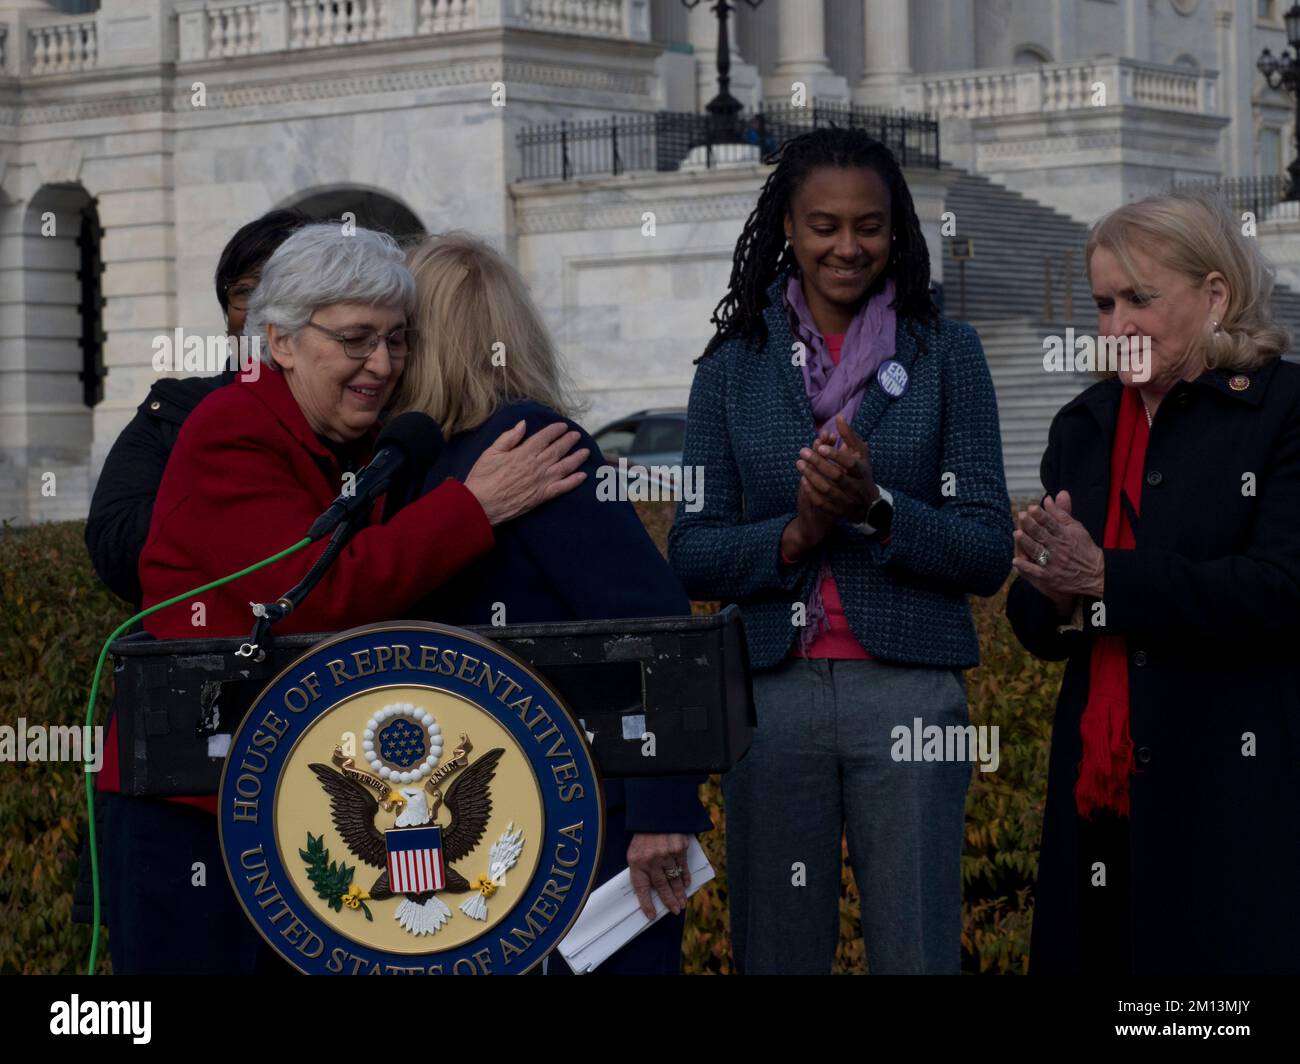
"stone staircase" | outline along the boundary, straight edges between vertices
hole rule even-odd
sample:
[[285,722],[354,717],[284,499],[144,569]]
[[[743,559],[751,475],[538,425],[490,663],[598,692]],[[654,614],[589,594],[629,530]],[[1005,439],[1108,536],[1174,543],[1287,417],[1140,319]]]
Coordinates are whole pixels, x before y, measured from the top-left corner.
[[1096,380],[1089,374],[1044,372],[1042,364],[1044,335],[1064,335],[1066,325],[1021,317],[973,322],[980,336],[997,394],[1005,471],[1009,493],[1013,501],[1040,497],[1042,491],[1039,470],[1052,418],[1063,405]]
[[[1088,227],[1027,197],[974,174],[960,172],[945,198],[944,209],[955,214],[956,238],[973,241],[974,258],[965,263],[966,321],[975,322],[1016,318],[1073,320],[1096,327],[1083,261]],[[952,240],[944,244],[943,270],[947,316],[961,317],[961,265],[951,257]],[[1071,267],[1068,274],[1074,314],[1064,314],[1068,254]],[[1051,271],[1051,305],[1045,305],[1045,262]]]
[[[944,241],[945,316],[970,322],[979,333],[997,392],[1008,490],[1013,500],[1036,498],[1042,493],[1039,467],[1052,417],[1065,403],[1097,380],[1090,374],[1044,372],[1043,365],[1044,337],[1063,336],[1071,326],[1076,334],[1095,333],[1097,320],[1082,260],[1089,227],[1026,197],[972,173],[961,172],[946,196],[945,209],[955,212],[956,238],[972,240],[975,257],[965,263],[965,316],[961,307],[960,264],[952,258],[951,240]],[[1300,341],[1300,294],[1279,285],[1273,293],[1274,317]]]

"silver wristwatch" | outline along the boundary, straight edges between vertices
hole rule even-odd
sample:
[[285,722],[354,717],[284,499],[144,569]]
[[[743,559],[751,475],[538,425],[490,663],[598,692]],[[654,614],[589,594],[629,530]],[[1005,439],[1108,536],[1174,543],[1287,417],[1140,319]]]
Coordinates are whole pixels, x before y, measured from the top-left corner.
[[869,505],[866,517],[862,522],[853,525],[868,537],[887,536],[892,525],[893,511],[893,498],[891,492],[877,484],[878,497]]

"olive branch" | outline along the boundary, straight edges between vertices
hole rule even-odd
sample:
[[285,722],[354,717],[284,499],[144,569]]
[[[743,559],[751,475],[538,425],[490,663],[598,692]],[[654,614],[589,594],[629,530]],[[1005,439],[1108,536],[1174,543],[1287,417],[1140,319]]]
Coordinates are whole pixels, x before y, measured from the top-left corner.
[[353,867],[329,860],[329,853],[323,842],[323,836],[314,836],[308,831],[306,850],[299,849],[300,856],[306,863],[308,876],[318,895],[335,911],[340,911],[346,902],[349,908],[361,908],[369,922],[373,920],[371,912],[361,897],[355,897],[350,901],[346,900],[352,891]]

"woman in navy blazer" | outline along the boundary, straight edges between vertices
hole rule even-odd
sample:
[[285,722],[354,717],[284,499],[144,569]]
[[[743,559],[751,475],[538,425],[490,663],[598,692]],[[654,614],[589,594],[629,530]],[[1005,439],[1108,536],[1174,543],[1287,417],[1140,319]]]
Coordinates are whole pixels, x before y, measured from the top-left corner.
[[[447,441],[425,478],[422,491],[432,491],[449,478],[462,479],[504,429],[525,421],[529,431],[562,420],[582,434],[579,446],[589,448],[585,481],[553,505],[543,505],[497,531],[493,548],[416,610],[426,618],[465,626],[681,615],[691,612],[685,593],[627,501],[604,501],[596,494],[603,457],[591,437],[561,412],[572,407],[549,338],[517,272],[489,246],[466,234],[452,233],[430,238],[412,250],[407,262],[418,283],[416,321],[424,348],[412,359],[395,404],[398,411],[420,409],[440,423]],[[678,971],[689,875],[684,866],[690,836],[713,826],[697,792],[703,779],[674,777],[605,781],[606,833],[598,884],[630,867],[643,910],[653,915],[652,890],[671,912],[596,969],[604,974],[674,974]],[[568,967],[557,952],[547,962],[549,974],[568,974]]]
[[860,894],[869,970],[875,973],[956,973],[960,963],[960,863],[970,751],[912,758],[931,728],[966,735],[969,718],[961,670],[978,664],[980,652],[966,595],[997,592],[1011,567],[1012,533],[993,384],[978,340],[971,327],[940,319],[930,294],[928,252],[903,175],[889,150],[860,131],[829,128],[787,142],[737,245],[730,290],[713,317],[718,331],[700,360],[689,402],[684,463],[704,471],[704,503],[696,513],[680,504],[668,547],[670,560],[692,597],[739,603],[750,649],[758,723],[751,751],[723,778],[733,950],[741,972],[829,973],[836,948],[844,833]]

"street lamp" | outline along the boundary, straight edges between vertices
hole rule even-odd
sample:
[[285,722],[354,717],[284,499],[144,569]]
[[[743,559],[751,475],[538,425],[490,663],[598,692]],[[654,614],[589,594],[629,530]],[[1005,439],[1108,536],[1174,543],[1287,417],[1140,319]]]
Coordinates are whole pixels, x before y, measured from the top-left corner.
[[1285,195],[1285,200],[1300,200],[1300,57],[1300,3],[1294,3],[1284,16],[1285,32],[1290,48],[1284,50],[1280,56],[1273,56],[1266,47],[1257,61],[1257,67],[1271,89],[1285,87],[1296,99],[1296,118],[1294,129],[1296,156],[1287,168],[1290,179]]
[[[718,21],[717,67],[719,92],[706,106],[710,119],[710,142],[715,143],[741,141],[739,115],[744,106],[729,91],[730,75],[730,55],[728,25],[728,17],[736,9],[736,5],[725,0],[717,0],[712,7]],[[694,10],[702,0],[681,0],[688,10]],[[759,6],[763,0],[744,0],[753,10]],[[1295,9],[1300,19],[1300,4]]]

